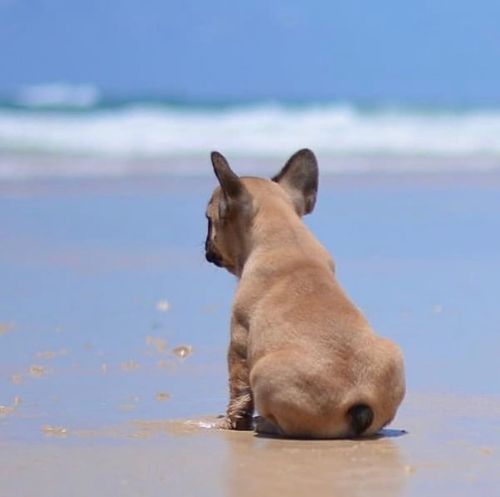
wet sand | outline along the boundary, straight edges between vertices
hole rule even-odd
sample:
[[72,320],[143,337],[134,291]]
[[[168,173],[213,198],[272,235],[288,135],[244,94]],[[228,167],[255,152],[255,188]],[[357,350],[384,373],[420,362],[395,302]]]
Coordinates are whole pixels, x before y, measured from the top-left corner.
[[3,184],[0,189],[0,441],[0,493],[1,497],[133,495],[319,495],[393,496],[432,495],[495,495],[500,483],[500,390],[498,280],[500,265],[498,222],[500,215],[500,183],[495,180],[458,181],[454,178],[379,178],[374,182],[354,178],[322,181],[317,209],[306,221],[335,257],[341,282],[378,331],[400,343],[405,351],[409,393],[395,421],[378,439],[358,441],[301,441],[264,438],[248,433],[221,432],[206,427],[226,404],[225,352],[230,304],[234,283],[229,275],[203,262],[204,207],[213,180],[184,180],[17,183]]
[[123,426],[88,432],[69,433],[63,437],[33,444],[4,444],[0,456],[0,494],[7,497],[36,495],[42,497],[70,495],[77,497],[108,495],[136,496],[187,495],[211,496],[218,495],[250,497],[257,495],[269,496],[284,495],[296,496],[313,495],[320,497],[334,495],[359,496],[496,495],[500,481],[498,470],[500,466],[500,398],[420,395],[410,395],[395,426],[404,426],[406,431],[387,429],[377,439],[326,441],[283,440],[257,436],[249,432],[226,432],[207,428],[209,418],[202,421],[135,421]]

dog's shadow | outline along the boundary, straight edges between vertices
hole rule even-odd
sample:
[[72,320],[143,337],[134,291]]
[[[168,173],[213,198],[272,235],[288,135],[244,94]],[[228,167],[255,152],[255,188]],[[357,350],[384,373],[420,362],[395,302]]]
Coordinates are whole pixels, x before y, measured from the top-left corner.
[[[256,431],[257,424],[263,419],[259,416],[253,416],[251,423],[252,426],[243,431],[254,431],[254,438],[285,440],[315,440],[320,441],[343,440],[359,441],[368,440],[375,440],[396,438],[408,435],[409,431],[402,429],[384,428],[375,434],[368,436],[348,437],[336,439],[303,437],[291,436],[275,433],[269,433]],[[221,419],[225,416],[221,414],[217,416],[217,419]]]
[[380,432],[374,435],[375,440],[376,439],[381,438],[396,438],[407,435],[410,433],[406,430],[402,429],[397,429],[385,428],[381,430],[380,431]]
[[256,438],[263,439],[286,440],[292,440],[301,441],[299,440],[316,441],[320,442],[323,441],[341,440],[358,441],[370,441],[396,438],[408,435],[408,431],[401,429],[384,428],[375,434],[370,436],[348,437],[340,439],[327,439],[303,437],[291,436],[287,436],[279,434],[263,433],[255,432],[254,435]]

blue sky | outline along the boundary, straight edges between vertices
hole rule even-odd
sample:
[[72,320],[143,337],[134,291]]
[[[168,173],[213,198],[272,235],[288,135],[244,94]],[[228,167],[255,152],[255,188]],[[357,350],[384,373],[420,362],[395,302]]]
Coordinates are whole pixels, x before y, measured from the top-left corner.
[[95,84],[106,91],[127,94],[152,93],[182,97],[213,98],[344,98],[457,102],[500,102],[500,3],[496,0],[423,0],[408,2],[397,0],[362,1],[356,0],[252,0],[185,0],[181,2],[163,0],[0,0],[0,92],[22,85],[60,81]]

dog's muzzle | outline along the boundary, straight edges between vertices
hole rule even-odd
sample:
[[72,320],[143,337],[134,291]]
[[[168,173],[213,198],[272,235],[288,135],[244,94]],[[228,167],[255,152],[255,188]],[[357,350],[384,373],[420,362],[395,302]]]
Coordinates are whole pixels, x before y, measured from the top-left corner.
[[206,240],[205,247],[205,256],[207,261],[214,264],[219,267],[223,267],[222,262],[222,258],[211,248],[210,243]]
[[205,254],[206,260],[209,262],[214,264],[219,267],[222,267],[222,260],[218,255],[213,252],[209,251],[208,250]]

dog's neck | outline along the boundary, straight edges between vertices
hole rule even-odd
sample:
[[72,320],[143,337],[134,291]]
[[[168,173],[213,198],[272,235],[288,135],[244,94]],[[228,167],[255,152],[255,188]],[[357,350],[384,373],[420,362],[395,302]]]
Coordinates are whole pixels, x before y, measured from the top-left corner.
[[310,239],[314,238],[299,216],[293,211],[286,206],[281,210],[274,209],[267,212],[262,208],[254,220],[252,232],[252,247],[257,248],[263,248],[269,251],[275,249],[282,250],[285,246],[290,248],[294,246],[299,246]]
[[[285,270],[286,265],[290,264],[290,260],[306,260],[314,257],[314,261],[324,260],[326,268],[333,271],[333,262],[327,251],[314,236],[289,204],[282,202],[273,202],[269,204],[262,204],[254,218],[250,232],[251,233],[244,257],[240,258],[241,265],[236,275],[241,279],[245,274],[253,273],[255,269],[262,275],[271,274],[277,271]],[[287,251],[287,257],[283,258],[283,251]]]

